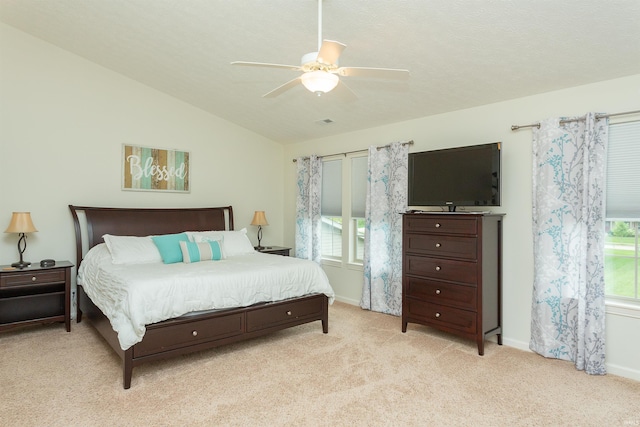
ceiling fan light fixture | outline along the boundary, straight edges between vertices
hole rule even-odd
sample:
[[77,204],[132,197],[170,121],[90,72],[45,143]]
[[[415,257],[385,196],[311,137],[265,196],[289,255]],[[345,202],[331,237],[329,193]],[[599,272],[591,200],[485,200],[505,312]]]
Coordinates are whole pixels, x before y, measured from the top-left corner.
[[339,77],[335,74],[320,70],[303,73],[301,79],[302,83],[307,90],[314,93],[320,94],[329,92],[335,88],[339,82]]

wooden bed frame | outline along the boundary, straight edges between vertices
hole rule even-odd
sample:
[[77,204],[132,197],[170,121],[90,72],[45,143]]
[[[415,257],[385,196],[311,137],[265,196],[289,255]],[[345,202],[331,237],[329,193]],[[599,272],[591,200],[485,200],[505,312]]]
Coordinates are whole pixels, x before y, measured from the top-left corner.
[[[130,388],[133,368],[149,361],[168,358],[191,352],[203,350],[264,335],[279,330],[318,320],[322,322],[323,333],[328,333],[328,297],[323,294],[314,294],[277,302],[261,303],[246,307],[210,311],[187,315],[148,325],[143,340],[126,350],[121,349],[117,336],[108,319],[86,294],[80,285],[77,286],[77,322],[87,318],[123,361],[123,384],[125,389]],[[139,236],[179,233],[185,231],[233,230],[233,211],[231,206],[208,208],[171,208],[165,209],[84,207],[69,205],[73,218],[76,237],[76,266],[80,266],[84,254],[90,248],[103,242],[103,234]]]

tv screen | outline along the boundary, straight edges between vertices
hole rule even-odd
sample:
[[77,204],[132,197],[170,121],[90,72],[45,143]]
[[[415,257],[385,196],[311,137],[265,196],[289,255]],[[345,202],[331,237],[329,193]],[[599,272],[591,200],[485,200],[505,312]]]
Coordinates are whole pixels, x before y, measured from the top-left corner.
[[450,211],[455,211],[456,206],[472,206],[476,207],[491,206],[499,206],[501,189],[500,182],[501,165],[500,142],[478,145],[412,153],[409,154],[408,173],[408,205],[413,207],[442,206],[448,206]]

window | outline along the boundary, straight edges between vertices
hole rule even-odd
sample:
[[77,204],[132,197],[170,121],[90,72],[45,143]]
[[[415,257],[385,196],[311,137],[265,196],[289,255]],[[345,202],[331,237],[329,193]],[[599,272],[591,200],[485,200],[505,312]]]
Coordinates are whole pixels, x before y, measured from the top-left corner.
[[640,268],[640,154],[640,121],[612,124],[609,128],[609,139],[607,159],[607,171],[605,239],[605,293],[608,298],[640,302],[639,276]]
[[321,210],[322,222],[322,259],[339,262],[345,264],[363,264],[364,247],[365,211],[368,162],[366,155],[352,155],[344,159],[323,161],[322,192],[322,206]]

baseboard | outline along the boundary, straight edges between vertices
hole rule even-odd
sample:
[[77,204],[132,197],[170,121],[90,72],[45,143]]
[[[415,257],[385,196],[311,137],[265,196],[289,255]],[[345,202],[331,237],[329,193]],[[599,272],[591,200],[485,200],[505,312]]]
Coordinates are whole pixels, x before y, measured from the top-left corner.
[[613,364],[606,363],[607,373],[614,375],[631,379],[636,381],[640,381],[640,371]]
[[[640,371],[622,366],[609,363],[606,363],[606,368],[608,374],[614,375],[630,379],[637,381],[640,381]],[[503,338],[503,344],[512,347],[525,351],[533,352],[529,348],[529,343],[521,341],[507,339]]]
[[503,335],[503,344],[505,345],[525,351],[531,351],[529,347],[529,343],[517,340],[510,339],[506,338]]
[[339,296],[336,295],[335,300],[341,302],[352,305],[356,306],[360,306],[360,302],[359,300],[355,300]]

